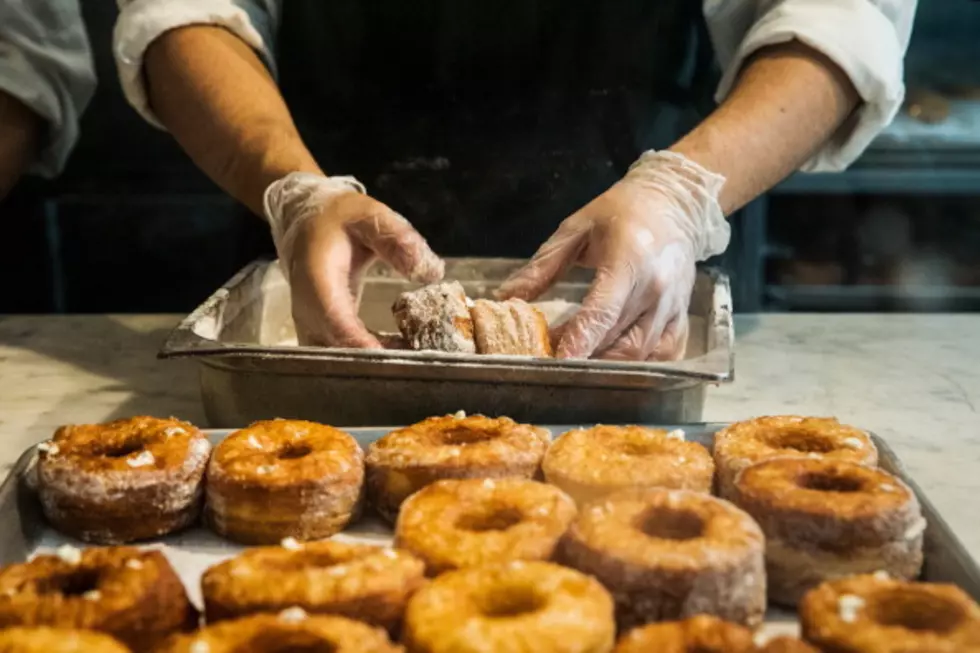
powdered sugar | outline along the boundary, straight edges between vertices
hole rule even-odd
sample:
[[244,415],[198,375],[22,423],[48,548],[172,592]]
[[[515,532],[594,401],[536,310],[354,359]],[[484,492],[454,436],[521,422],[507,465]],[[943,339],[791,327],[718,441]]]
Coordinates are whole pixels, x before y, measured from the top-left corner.
[[280,612],[278,617],[281,622],[288,623],[298,623],[306,620],[308,615],[302,608],[294,606],[286,609]]
[[156,461],[154,455],[149,450],[144,450],[136,456],[126,460],[126,464],[135,468],[153,465]]
[[838,597],[838,612],[840,619],[846,623],[854,623],[857,619],[859,611],[864,607],[866,603],[864,599],[856,595],[845,594]]
[[200,640],[199,639],[192,642],[189,647],[189,653],[210,653],[210,647],[206,641]]
[[285,537],[280,543],[282,548],[293,551],[301,550],[302,546],[296,538],[290,537]]
[[907,540],[912,540],[923,534],[927,526],[925,519],[919,519],[905,530],[904,537]]
[[82,558],[82,553],[80,549],[68,544],[60,545],[54,554],[64,562],[72,565],[76,565],[80,563]]
[[45,441],[37,444],[37,450],[49,456],[57,455],[61,450],[58,445],[52,441]]

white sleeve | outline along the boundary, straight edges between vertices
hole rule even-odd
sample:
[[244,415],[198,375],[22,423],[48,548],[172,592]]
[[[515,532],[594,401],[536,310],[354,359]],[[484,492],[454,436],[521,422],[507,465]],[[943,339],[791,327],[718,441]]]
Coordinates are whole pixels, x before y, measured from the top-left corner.
[[94,93],[96,80],[90,47],[77,0],[0,0],[0,89],[21,101],[45,121],[46,128],[38,155],[29,165],[28,172],[48,177],[56,176],[62,169],[78,138],[80,117]]
[[900,108],[904,98],[903,59],[909,41],[917,0],[704,0],[704,11],[712,41],[724,74],[715,97],[719,102],[730,92],[746,59],[759,49],[766,46],[797,40],[819,51],[837,64],[850,79],[863,101],[855,114],[801,169],[808,172],[842,170],[852,163],[867,147],[878,133],[889,124]]
[[190,25],[211,25],[220,26],[234,33],[257,52],[270,71],[275,75],[275,61],[272,55],[275,34],[280,14],[280,0],[116,0],[121,10],[114,29],[113,50],[120,80],[126,99],[149,123],[164,129],[149,107],[143,71],[143,61],[146,50],[153,41],[167,31]]

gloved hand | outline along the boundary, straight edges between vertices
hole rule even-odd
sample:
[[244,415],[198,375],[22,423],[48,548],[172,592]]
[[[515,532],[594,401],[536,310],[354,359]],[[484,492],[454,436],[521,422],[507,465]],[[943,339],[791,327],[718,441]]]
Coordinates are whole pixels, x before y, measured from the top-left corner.
[[293,316],[300,344],[360,348],[381,348],[381,344],[365,327],[357,315],[357,298],[360,287],[360,275],[375,258],[380,258],[411,280],[426,283],[438,281],[444,273],[444,264],[432,251],[424,239],[405,218],[366,194],[363,185],[351,177],[328,177],[306,173],[292,173],[268,186],[264,195],[264,212],[270,224],[282,269],[290,284]]
[[597,357],[624,360],[674,360],[684,357],[688,333],[688,310],[695,277],[695,263],[725,250],[731,233],[717,200],[724,179],[677,153],[648,151],[634,164],[624,178],[566,220],[531,260],[502,285],[497,294],[504,298],[517,297],[530,301],[544,293],[572,264],[595,269],[595,278],[579,312],[560,329],[556,355],[563,358]]

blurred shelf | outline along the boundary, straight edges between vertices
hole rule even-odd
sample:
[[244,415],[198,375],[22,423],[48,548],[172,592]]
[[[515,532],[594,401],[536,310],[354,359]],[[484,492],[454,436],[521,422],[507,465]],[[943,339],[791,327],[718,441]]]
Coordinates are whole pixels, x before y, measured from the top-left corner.
[[773,308],[793,310],[873,311],[884,310],[925,311],[953,311],[976,310],[980,307],[980,287],[948,286],[899,286],[877,285],[834,286],[802,285],[766,285],[766,294]]

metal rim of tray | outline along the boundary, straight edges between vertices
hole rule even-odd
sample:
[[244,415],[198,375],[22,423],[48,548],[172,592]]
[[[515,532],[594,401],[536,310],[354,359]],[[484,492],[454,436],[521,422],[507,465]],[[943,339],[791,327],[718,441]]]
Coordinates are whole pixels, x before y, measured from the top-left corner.
[[527,357],[463,355],[428,351],[372,350],[299,346],[279,347],[238,343],[226,343],[203,337],[194,331],[193,326],[206,316],[220,313],[221,308],[228,300],[231,290],[269,261],[258,260],[248,264],[177,325],[169,335],[157,355],[161,359],[188,357],[271,358],[301,361],[378,363],[417,365],[434,361],[451,368],[467,368],[540,371],[603,372],[626,376],[664,377],[721,383],[733,381],[734,375],[733,323],[730,284],[727,276],[716,269],[703,268],[698,271],[709,276],[714,284],[710,330],[716,345],[700,356],[675,362],[641,362],[563,359],[539,359]]

